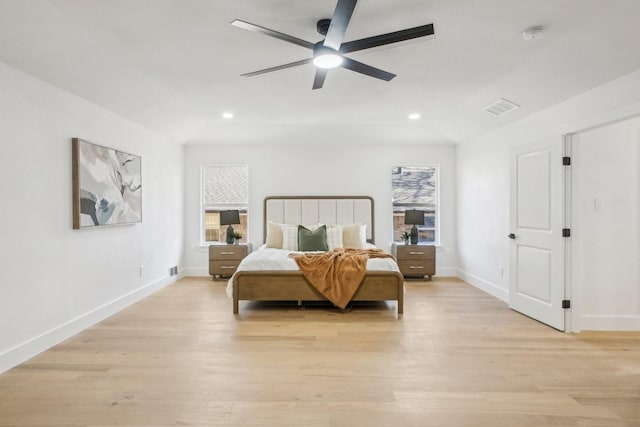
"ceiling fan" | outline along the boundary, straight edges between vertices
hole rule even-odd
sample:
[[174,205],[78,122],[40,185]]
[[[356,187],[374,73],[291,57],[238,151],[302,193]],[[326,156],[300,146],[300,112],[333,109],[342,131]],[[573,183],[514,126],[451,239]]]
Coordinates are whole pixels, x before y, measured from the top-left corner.
[[342,43],[343,39],[357,2],[357,0],[338,0],[335,10],[331,19],[322,19],[317,22],[317,31],[326,38],[318,43],[309,42],[302,39],[237,19],[230,23],[234,26],[256,32],[307,48],[313,51],[313,57],[302,60],[243,74],[244,77],[250,77],[312,63],[316,66],[316,71],[312,89],[319,89],[323,86],[328,70],[339,66],[349,70],[382,80],[389,81],[394,78],[395,74],[370,66],[345,56],[348,53],[421,37],[434,35],[434,24],[430,24]]

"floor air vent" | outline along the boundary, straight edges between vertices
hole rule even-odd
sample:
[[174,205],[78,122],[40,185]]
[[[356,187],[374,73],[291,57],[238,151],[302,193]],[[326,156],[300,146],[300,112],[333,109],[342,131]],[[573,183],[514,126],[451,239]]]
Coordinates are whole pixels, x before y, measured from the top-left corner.
[[486,111],[497,117],[502,116],[511,111],[519,108],[519,105],[505,99],[501,98],[485,108]]

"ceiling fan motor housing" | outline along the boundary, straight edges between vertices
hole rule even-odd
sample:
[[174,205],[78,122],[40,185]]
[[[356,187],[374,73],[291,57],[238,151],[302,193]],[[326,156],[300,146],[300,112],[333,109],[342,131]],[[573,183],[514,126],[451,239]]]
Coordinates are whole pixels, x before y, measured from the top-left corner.
[[317,32],[325,37],[328,31],[328,30],[331,23],[331,19],[320,19],[317,23]]

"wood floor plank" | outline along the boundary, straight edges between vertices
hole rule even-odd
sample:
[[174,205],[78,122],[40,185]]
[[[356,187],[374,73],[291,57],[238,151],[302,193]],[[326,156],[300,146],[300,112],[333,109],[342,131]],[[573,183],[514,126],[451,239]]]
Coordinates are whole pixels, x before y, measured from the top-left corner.
[[561,333],[508,309],[502,302],[458,280],[440,279],[407,282],[404,317],[396,318],[394,302],[355,305],[348,313],[319,303],[307,305],[242,302],[239,315],[232,315],[232,302],[225,295],[225,283],[187,277],[0,376],[0,426],[260,426],[365,427],[388,426],[506,426],[581,426],[640,427],[640,333]]

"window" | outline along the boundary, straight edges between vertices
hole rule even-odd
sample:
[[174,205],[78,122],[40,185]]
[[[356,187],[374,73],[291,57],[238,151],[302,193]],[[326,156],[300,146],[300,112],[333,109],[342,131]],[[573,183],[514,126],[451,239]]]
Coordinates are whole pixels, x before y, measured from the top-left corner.
[[216,242],[226,242],[226,226],[220,226],[220,211],[229,210],[239,210],[241,224],[233,225],[234,230],[242,234],[243,240],[247,239],[248,178],[248,165],[201,165],[201,201],[203,217],[202,224],[202,242],[206,244]]
[[438,226],[438,165],[428,165],[426,166],[394,166],[392,170],[392,194],[393,216],[393,241],[402,241],[402,233],[412,227],[404,224],[404,211],[412,209],[425,211],[425,221],[423,225],[418,225],[419,237],[419,243],[427,243],[434,244],[439,241]]

